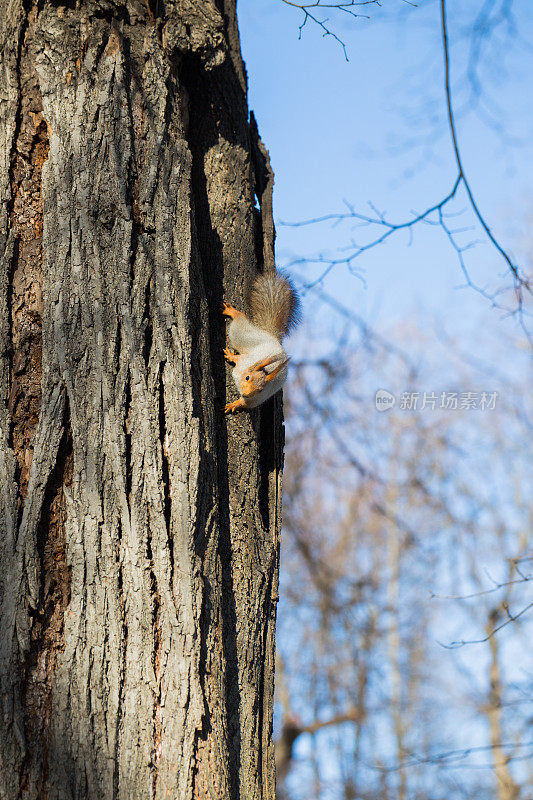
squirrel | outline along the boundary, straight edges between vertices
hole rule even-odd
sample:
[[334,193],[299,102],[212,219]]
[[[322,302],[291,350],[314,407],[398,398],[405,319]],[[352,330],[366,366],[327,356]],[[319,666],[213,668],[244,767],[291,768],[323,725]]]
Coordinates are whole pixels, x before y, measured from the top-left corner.
[[228,331],[229,342],[233,349],[224,348],[224,359],[235,367],[231,373],[241,398],[225,405],[225,413],[234,413],[257,407],[280,390],[287,379],[287,367],[289,359],[280,342],[299,321],[299,298],[289,279],[277,272],[258,275],[253,282],[249,298],[250,318],[226,302],[222,302],[222,314],[231,319]]

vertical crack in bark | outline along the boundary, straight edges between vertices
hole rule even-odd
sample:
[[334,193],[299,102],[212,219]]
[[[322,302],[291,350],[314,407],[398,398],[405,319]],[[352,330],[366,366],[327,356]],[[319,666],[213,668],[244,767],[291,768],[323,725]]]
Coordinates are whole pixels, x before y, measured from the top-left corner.
[[125,445],[125,486],[128,509],[131,515],[131,499],[132,477],[132,442],[130,413],[132,400],[131,395],[131,375],[129,369],[128,370],[124,392],[124,423]]
[[114,345],[114,363],[118,365],[121,363],[122,334],[122,326],[120,322],[119,309],[116,309],[117,320],[119,320],[117,324],[115,340]]
[[154,569],[154,563],[151,542],[150,532],[148,532],[147,547],[147,556],[150,566],[150,580],[152,603],[152,621],[154,648],[153,649],[152,660],[155,679],[155,686],[153,716],[153,747],[151,765],[151,798],[156,797],[159,766],[161,751],[162,718],[161,697],[161,666],[162,636],[160,619],[161,601]]
[[166,432],[165,412],[164,383],[163,376],[164,364],[161,364],[159,374],[158,418],[159,424],[159,437],[161,446],[162,468],[162,480],[164,495],[164,516],[166,527],[169,550],[171,571],[170,580],[170,585],[173,586],[174,562],[174,551],[171,533],[171,491],[169,465],[166,442],[167,433]]
[[272,398],[261,407],[259,432],[259,474],[260,478],[259,491],[259,510],[265,533],[270,532],[270,518],[271,502],[270,489],[271,475],[275,472],[277,459],[276,444],[272,437],[272,432],[277,424],[276,415],[276,399]]
[[147,379],[149,372],[149,363],[153,340],[153,327],[151,311],[151,278],[147,282],[145,289],[145,303],[143,317],[144,334],[143,347],[143,357],[147,371]]
[[267,668],[266,653],[267,655],[268,636],[271,613],[272,574],[272,570],[269,570],[265,591],[263,605],[263,610],[261,618],[263,627],[262,636],[262,652],[264,656],[261,664],[258,697],[258,746],[259,750],[258,755],[257,764],[259,776],[259,785],[263,790],[264,786],[263,766],[264,756],[263,750],[264,738],[264,715],[265,687],[266,683],[265,678],[265,672]]
[[220,558],[222,568],[223,608],[222,625],[223,651],[226,669],[225,692],[226,719],[227,723],[229,759],[229,782],[232,800],[240,800],[241,729],[240,725],[241,703],[241,696],[239,684],[239,664],[237,646],[237,612],[234,583],[231,567],[231,539],[229,525],[221,528],[219,543]]
[[154,24],[157,36],[160,42],[162,41],[162,27],[166,14],[166,7],[165,0],[146,0],[146,4],[151,17]]
[[[162,708],[161,704],[162,694],[161,669],[162,635],[160,618],[161,608],[161,599],[157,583],[151,541],[151,536],[149,530],[147,542],[147,555],[150,566],[150,576],[152,603],[153,653],[153,666],[155,681],[155,688],[153,712],[153,745],[151,765],[151,797],[156,798],[162,743]],[[167,438],[165,416],[164,380],[163,376],[164,364],[160,364],[158,390],[158,423],[161,448],[162,482],[164,495],[163,500],[163,508],[169,552],[170,564],[170,585],[173,586],[174,564],[173,543],[171,535],[171,495],[170,476],[166,438]],[[150,282],[148,282],[145,303],[149,314],[150,300]],[[145,349],[147,344],[145,330]],[[151,347],[151,339],[148,353]]]
[[127,663],[128,629],[123,580],[123,551],[122,539],[123,531],[121,521],[119,516],[118,520],[117,547],[117,559],[119,567],[118,572],[118,589],[122,621],[123,655],[119,661],[120,665],[119,693],[115,737],[115,757],[113,777],[113,800],[117,800],[119,796],[120,768],[120,745],[122,729],[122,724],[124,704],[125,682]]
[[259,205],[260,215],[259,224],[262,243],[262,258],[263,268],[267,271],[275,270],[275,239],[276,235],[273,217],[273,199],[274,177],[268,152],[260,137],[254,113],[250,112],[251,153],[254,167],[255,189],[255,196]]
[[257,761],[262,797],[268,798],[272,796],[268,790],[272,785],[269,773],[269,750],[272,740],[273,685],[270,681],[274,662],[274,646],[276,615],[276,608],[277,580],[279,573],[279,548],[275,547],[272,552],[272,557],[268,566],[261,619],[263,627],[262,634],[262,651],[263,657],[260,668],[258,702],[258,757]]
[[198,668],[204,706],[204,712],[202,716],[202,727],[195,730],[193,751],[194,755],[194,761],[192,775],[193,796],[195,800],[208,794],[207,788],[200,785],[201,777],[198,770],[199,754],[206,746],[211,728],[211,723],[209,707],[207,700],[206,682],[207,664],[207,653],[208,619],[208,592],[210,588],[205,580],[202,589],[202,593],[199,624],[200,628],[200,651]]
[[[132,226],[131,231],[130,264],[130,290],[129,297],[134,296],[135,267],[139,245],[142,234],[142,220],[139,199],[139,166],[142,170],[142,165],[137,163],[136,143],[142,141],[142,132],[136,131],[130,82],[134,79],[130,70],[131,58],[125,63],[127,80],[126,85],[131,128],[131,143],[132,153],[128,167],[129,189],[129,198],[131,209]],[[124,47],[125,53],[130,48]]]
[[20,793],[22,798],[27,782],[32,779],[33,789],[39,797],[45,800],[47,792],[46,786],[48,774],[48,730],[50,723],[54,679],[59,657],[64,649],[64,616],[70,600],[71,570],[67,562],[65,534],[66,514],[65,489],[71,485],[73,472],[73,449],[68,400],[65,404],[62,439],[58,450],[55,467],[49,479],[44,498],[40,521],[37,530],[37,551],[39,556],[41,581],[39,607],[33,616],[30,648],[26,661],[22,690],[22,698],[25,711],[25,724],[27,739],[31,743],[21,776]]
[[30,11],[22,30],[18,63],[20,102],[17,118],[11,164],[12,205],[10,211],[10,224],[14,242],[8,297],[10,312],[10,390],[8,404],[12,420],[10,439],[17,461],[16,479],[19,487],[19,522],[27,489],[33,452],[32,441],[39,416],[41,401],[42,338],[42,236],[43,228],[42,167],[48,156],[49,140],[47,126],[42,114],[42,101],[32,55],[27,46],[27,36],[35,25],[37,13],[35,9]]

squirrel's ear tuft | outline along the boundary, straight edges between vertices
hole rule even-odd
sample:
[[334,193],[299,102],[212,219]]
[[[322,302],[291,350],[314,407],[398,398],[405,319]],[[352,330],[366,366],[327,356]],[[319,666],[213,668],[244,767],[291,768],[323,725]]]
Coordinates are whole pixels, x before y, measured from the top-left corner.
[[267,373],[265,369],[266,378],[266,382],[269,382],[275,378],[279,373],[288,363],[289,359],[288,358],[283,361],[273,370]]

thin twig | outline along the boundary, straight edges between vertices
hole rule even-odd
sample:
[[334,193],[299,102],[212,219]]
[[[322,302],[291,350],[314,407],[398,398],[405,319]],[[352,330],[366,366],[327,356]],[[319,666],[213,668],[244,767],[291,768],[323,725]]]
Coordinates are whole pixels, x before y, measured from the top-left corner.
[[430,591],[430,599],[449,600],[459,600],[461,601],[476,598],[494,593],[505,587],[508,587],[517,584],[523,584],[533,580],[533,576],[528,575],[520,577],[521,578],[498,583],[498,584],[490,589],[482,590],[467,594],[440,595]]
[[520,276],[517,268],[507,253],[495,238],[480,211],[465,173],[459,149],[451,97],[449,55],[448,38],[446,18],[446,0],[440,0],[441,16],[441,26],[445,73],[445,88],[448,122],[456,161],[460,177],[467,193],[470,203],[475,215],[491,242],[507,263],[519,286],[529,287],[528,282]]
[[353,9],[358,7],[374,5],[381,6],[380,0],[345,0],[345,2],[331,3],[322,3],[321,0],[315,0],[315,2],[305,2],[299,3],[292,0],[282,0],[285,4],[301,11],[304,16],[303,20],[299,27],[299,34],[298,38],[301,39],[303,30],[309,20],[315,23],[323,32],[323,36],[330,36],[339,43],[343,50],[345,60],[349,61],[345,42],[327,25],[328,19],[320,19],[309,9],[333,9],[347,14],[355,18],[362,18],[369,19],[369,15],[356,13]]
[[[475,753],[479,753],[493,750],[503,745],[497,744],[491,744],[487,745],[474,746],[463,749],[459,749],[451,750],[425,756],[420,756],[412,752],[407,759],[399,764],[390,766],[375,764],[369,764],[367,765],[382,772],[393,772],[413,766],[417,764],[440,764],[452,761],[460,761]],[[533,741],[521,743],[510,743],[502,746],[513,749],[525,748],[533,746]],[[517,760],[511,757],[509,760]]]
[[468,644],[478,644],[487,642],[499,631],[508,625],[508,624],[517,620],[533,607],[533,602],[526,606],[518,613],[514,615],[508,611],[508,618],[483,638],[472,640],[464,640],[454,641],[449,644],[438,642],[444,649],[457,649],[458,647],[462,647]]

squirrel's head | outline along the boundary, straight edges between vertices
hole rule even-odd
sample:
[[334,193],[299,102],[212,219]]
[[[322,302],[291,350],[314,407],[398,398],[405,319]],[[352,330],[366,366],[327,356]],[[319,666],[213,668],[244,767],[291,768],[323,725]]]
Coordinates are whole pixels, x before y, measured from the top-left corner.
[[289,359],[287,358],[280,362],[277,367],[271,371],[267,372],[265,367],[277,361],[278,357],[273,357],[255,363],[242,375],[241,382],[241,393],[243,397],[248,398],[252,397],[261,392],[268,383],[274,379],[287,364]]

